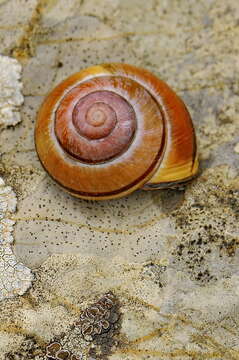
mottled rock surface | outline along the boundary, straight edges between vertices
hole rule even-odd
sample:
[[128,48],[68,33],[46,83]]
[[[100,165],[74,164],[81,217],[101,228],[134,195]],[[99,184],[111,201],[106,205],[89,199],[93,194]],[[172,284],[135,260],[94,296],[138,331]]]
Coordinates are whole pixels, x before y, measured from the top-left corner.
[[[13,237],[12,234],[15,221],[11,220],[11,216],[16,211],[17,203],[17,199],[15,194],[10,186],[7,186],[0,175],[0,301],[17,295],[21,295],[30,287],[33,277],[30,270],[16,259],[16,257],[12,250]],[[19,110],[19,106],[23,103],[23,97],[21,93],[22,84],[20,80],[21,72],[21,67],[18,61],[9,57],[0,55],[0,71],[1,75],[0,84],[0,131],[9,126],[14,126],[21,121]]]
[[22,84],[20,80],[21,72],[21,66],[17,60],[9,58],[10,57],[0,55],[0,70],[1,74],[0,85],[0,129],[5,128],[8,126],[13,126],[20,122],[20,118],[19,107],[23,102],[23,96],[21,92]]
[[[81,338],[72,336],[66,347],[70,351],[90,359],[199,359],[239,359],[238,323],[239,291],[238,251],[239,239],[238,219],[239,215],[239,87],[238,35],[239,5],[238,0],[180,0],[131,0],[73,0],[69,2],[62,0],[0,0],[0,53],[14,57],[21,62],[23,69],[22,79],[25,101],[21,109],[22,122],[15,127],[2,128],[0,134],[0,173],[6,184],[12,187],[18,198],[18,210],[11,218],[16,224],[14,230],[15,243],[14,250],[18,260],[33,269],[36,275],[34,286],[26,295],[0,304],[0,359],[42,359],[46,345],[70,330],[70,326],[80,312],[106,292],[113,291],[120,303],[121,316],[118,331],[98,343],[85,343]],[[183,189],[151,192],[139,191],[123,199],[98,203],[74,199],[60,190],[43,171],[35,153],[33,135],[36,113],[46,93],[66,76],[94,63],[120,61],[146,67],[171,85],[184,100],[190,110],[196,129],[201,167],[199,177]]]
[[[229,277],[222,277],[215,282],[202,286],[195,282],[187,272],[177,268],[173,263],[173,256],[168,264],[162,259],[155,263],[127,263],[121,258],[114,258],[108,263],[102,258],[77,255],[56,255],[49,258],[35,273],[36,280],[31,290],[24,296],[8,302],[1,310],[0,318],[3,330],[0,345],[1,354],[6,354],[6,359],[19,359],[18,354],[22,354],[20,359],[44,360],[48,345],[55,342],[59,343],[64,350],[83,359],[99,359],[130,360],[134,358],[145,359],[237,359],[239,338],[238,333],[238,303],[239,281],[236,273]],[[118,302],[118,316],[114,324],[114,328],[91,339],[86,340],[79,328],[73,326],[87,309],[109,291],[113,293]]]
[[10,187],[5,185],[1,177],[0,178],[0,301],[18,295],[22,295],[31,285],[31,281],[33,280],[33,276],[30,270],[16,259],[16,257],[12,250],[13,236],[12,236],[14,221],[11,220],[11,216],[16,210],[17,203],[15,194]]

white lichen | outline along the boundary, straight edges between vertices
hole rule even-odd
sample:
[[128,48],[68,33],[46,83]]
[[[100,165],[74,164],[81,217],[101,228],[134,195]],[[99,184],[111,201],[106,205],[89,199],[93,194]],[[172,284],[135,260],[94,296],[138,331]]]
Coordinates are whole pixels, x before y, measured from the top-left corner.
[[0,71],[1,75],[0,80],[0,128],[4,128],[10,125],[16,125],[20,120],[20,115],[18,110],[24,99],[22,93],[21,95],[22,83],[20,82],[21,72],[21,66],[17,60],[4,56],[0,55]]
[[[2,178],[0,176],[0,301],[4,299],[18,295],[22,295],[29,287],[33,278],[30,270],[22,264],[17,261],[11,247],[14,240],[12,234],[14,221],[10,219],[12,213],[16,211],[17,200],[15,195],[10,186],[6,186]],[[11,125],[15,125],[21,120],[18,108],[23,102],[23,97],[21,93],[22,83],[20,82],[21,70],[21,65],[14,59],[0,55],[0,69],[1,73],[0,84],[0,129]]]
[[22,295],[30,286],[33,279],[33,276],[30,270],[22,264],[18,262],[11,248],[11,244],[13,243],[13,238],[12,234],[14,222],[13,220],[9,219],[12,213],[16,211],[17,200],[15,195],[10,186],[6,186],[2,178],[0,178],[0,301],[7,298],[12,297],[16,295]]

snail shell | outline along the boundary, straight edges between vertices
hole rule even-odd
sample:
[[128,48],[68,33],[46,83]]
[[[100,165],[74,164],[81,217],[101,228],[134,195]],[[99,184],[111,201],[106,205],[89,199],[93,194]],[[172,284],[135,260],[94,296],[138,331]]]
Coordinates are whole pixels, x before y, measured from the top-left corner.
[[53,179],[68,192],[77,197],[97,200],[121,197],[130,193],[139,188],[147,189],[160,189],[184,182],[190,179],[197,173],[198,165],[195,135],[190,115],[181,99],[162,81],[146,70],[125,64],[112,63],[94,66],[72,75],[57,86],[48,96],[43,103],[38,114],[35,132],[36,151],[43,166]]

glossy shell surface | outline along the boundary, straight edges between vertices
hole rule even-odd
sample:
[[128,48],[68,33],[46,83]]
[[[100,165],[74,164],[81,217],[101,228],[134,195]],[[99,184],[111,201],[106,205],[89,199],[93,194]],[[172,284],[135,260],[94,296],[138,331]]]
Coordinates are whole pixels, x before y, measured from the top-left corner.
[[43,103],[38,114],[35,135],[35,142],[38,155],[43,166],[53,179],[67,191],[76,196],[88,199],[106,199],[124,196],[141,187],[147,189],[162,188],[174,183],[178,183],[188,180],[196,174],[198,167],[195,136],[191,118],[182,100],[163,82],[146,70],[123,64],[104,64],[88,68],[71,76],[58,85],[48,96]]

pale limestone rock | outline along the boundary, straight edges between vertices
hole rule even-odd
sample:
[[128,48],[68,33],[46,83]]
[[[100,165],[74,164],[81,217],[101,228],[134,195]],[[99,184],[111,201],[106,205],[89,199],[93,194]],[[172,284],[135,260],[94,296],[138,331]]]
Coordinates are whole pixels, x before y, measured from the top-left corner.
[[[12,250],[11,245],[14,241],[12,234],[15,221],[11,220],[11,214],[16,211],[17,201],[16,196],[10,186],[6,186],[2,178],[0,176],[0,300],[1,300],[18,295],[22,295],[29,287],[33,278],[31,271],[26,267],[22,263],[18,262]],[[15,125],[21,120],[18,108],[23,102],[23,97],[21,93],[22,85],[20,81],[21,67],[17,60],[4,56],[0,56],[0,68],[1,72],[0,87],[0,128],[4,128],[10,125]]]
[[10,125],[16,125],[21,120],[20,115],[18,111],[18,107],[23,103],[23,97],[21,93],[22,85],[20,81],[21,73],[21,66],[17,60],[4,56],[0,56],[0,71],[1,75],[0,82],[0,128],[6,127]]
[[[8,307],[0,306],[0,321],[2,328],[6,328],[4,345],[0,345],[0,360],[7,354],[9,359],[17,359],[20,353],[23,359],[45,360],[45,352],[47,344],[57,341],[67,350],[85,360],[93,359],[125,360],[166,359],[172,356],[182,359],[189,357],[199,359],[224,359],[224,353],[230,353],[236,357],[239,340],[237,329],[238,313],[239,274],[237,272],[229,278],[202,287],[191,280],[189,275],[169,263],[166,267],[164,261],[157,265],[150,263],[128,263],[122,258],[116,257],[106,263],[103,258],[80,254],[76,255],[55,255],[48,258],[36,272],[36,280],[33,288],[23,297],[16,299]],[[119,301],[120,318],[117,323],[118,329],[114,334],[107,333],[96,340],[84,341],[80,332],[76,332],[72,326],[83,311],[108,291],[112,291]],[[16,334],[12,334],[9,324],[9,318],[14,321],[14,325],[18,330]],[[162,281],[164,285],[158,285]]]
[[15,256],[11,249],[11,245],[13,241],[12,230],[13,232],[13,226],[15,222],[7,217],[11,217],[11,214],[16,211],[16,206],[17,202],[16,197],[14,193],[10,187],[5,185],[3,180],[4,179],[0,178],[0,300],[2,300],[17,295],[21,295],[30,287],[33,276],[30,270],[22,264],[17,261]]
[[[10,126],[0,133],[1,164],[4,171],[4,177],[18,195],[18,211],[15,216],[15,254],[26,265],[38,269],[33,289],[24,295],[0,303],[0,360],[41,359],[45,344],[57,334],[65,331],[83,309],[109,287],[114,290],[122,303],[122,323],[118,347],[112,348],[110,360],[222,359],[238,359],[239,344],[238,333],[238,258],[238,156],[234,147],[238,142],[239,108],[237,75],[239,71],[238,50],[238,0],[191,0],[164,0],[89,0],[85,1],[43,0],[8,0],[1,2],[0,47],[4,53],[18,55],[23,65],[23,77],[25,100],[22,110],[22,123],[14,129]],[[197,179],[183,191],[172,190],[150,193],[138,192],[124,199],[99,204],[75,199],[64,193],[44,174],[34,149],[34,130],[36,114],[43,99],[50,89],[71,73],[96,63],[114,61],[126,62],[147,68],[166,81],[182,96],[190,110],[196,129],[202,172]],[[47,260],[48,256],[57,252],[63,254]],[[72,257],[65,254],[78,252],[80,256]],[[116,255],[122,257],[121,261],[112,260]],[[91,261],[87,262],[87,253],[91,254]],[[147,294],[147,303],[141,302]]]

